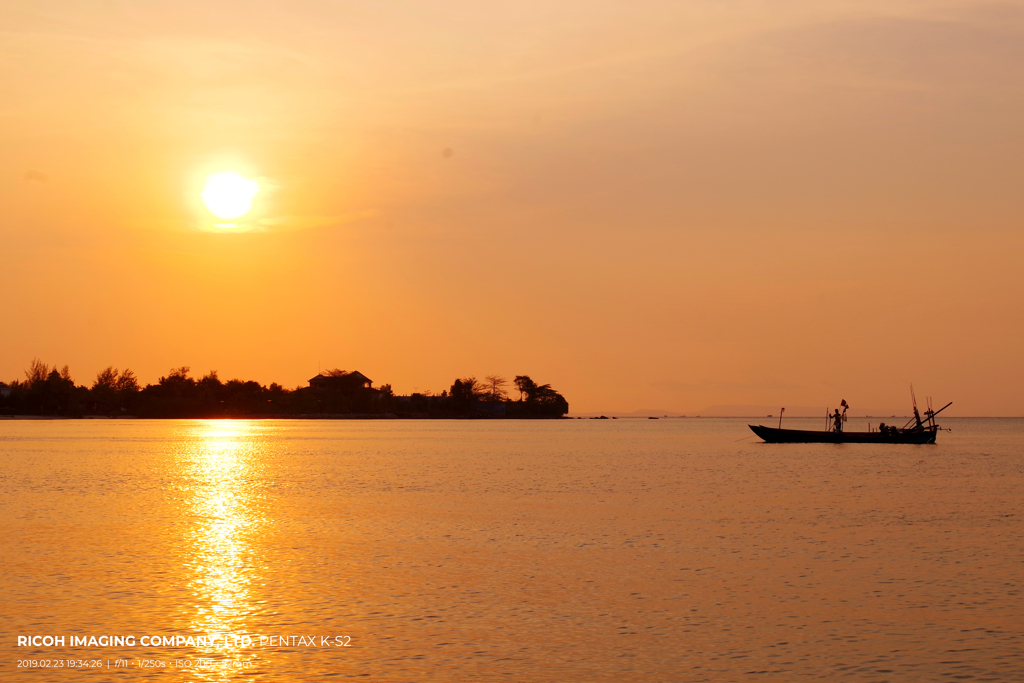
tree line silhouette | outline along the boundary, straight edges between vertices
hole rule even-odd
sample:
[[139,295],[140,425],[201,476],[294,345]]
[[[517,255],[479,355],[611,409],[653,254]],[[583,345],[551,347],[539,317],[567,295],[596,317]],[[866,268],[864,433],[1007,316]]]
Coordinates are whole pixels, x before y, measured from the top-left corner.
[[194,378],[188,365],[172,369],[155,383],[141,386],[131,369],[119,370],[112,366],[98,373],[91,387],[75,384],[67,365],[59,369],[34,358],[22,381],[16,379],[0,397],[0,414],[73,417],[91,416],[168,418],[252,417],[263,416],[297,417],[340,416],[426,418],[560,418],[568,412],[567,400],[548,384],[538,384],[527,375],[517,375],[512,382],[518,397],[508,396],[509,380],[494,374],[481,381],[473,377],[460,378],[440,394],[421,392],[396,397],[388,383],[377,389],[344,380],[359,375],[339,370],[327,370],[322,376],[331,379],[326,390],[309,387],[285,388],[276,382],[266,386],[254,381],[221,380],[216,371]]

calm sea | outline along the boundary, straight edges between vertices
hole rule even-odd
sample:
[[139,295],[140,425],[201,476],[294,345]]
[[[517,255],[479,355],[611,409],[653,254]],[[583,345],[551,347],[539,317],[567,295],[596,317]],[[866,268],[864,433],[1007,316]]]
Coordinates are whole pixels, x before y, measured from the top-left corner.
[[[313,681],[352,678],[369,681],[1024,681],[1024,528],[1024,419],[946,419],[937,446],[767,445],[750,438],[743,419],[619,420],[602,421],[0,421],[0,649],[0,678],[6,680]],[[70,646],[70,637],[135,636],[135,646]],[[65,636],[66,647],[17,646],[17,636]],[[164,639],[230,634],[228,643],[164,645]],[[156,637],[160,646],[140,645],[141,636]]]

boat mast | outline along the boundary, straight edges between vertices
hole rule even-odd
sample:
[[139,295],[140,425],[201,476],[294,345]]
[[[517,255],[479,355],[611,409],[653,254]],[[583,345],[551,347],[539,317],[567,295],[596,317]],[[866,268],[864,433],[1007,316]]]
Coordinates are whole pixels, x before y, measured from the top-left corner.
[[913,389],[913,385],[911,385],[911,389],[913,408],[914,417],[916,421],[916,426],[919,431],[922,427],[922,422],[918,408],[916,402],[916,397]]

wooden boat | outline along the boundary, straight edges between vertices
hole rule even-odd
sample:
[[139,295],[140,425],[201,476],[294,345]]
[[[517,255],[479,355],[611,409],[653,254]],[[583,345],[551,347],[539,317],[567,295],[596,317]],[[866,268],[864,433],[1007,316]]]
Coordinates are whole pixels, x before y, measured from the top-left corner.
[[894,434],[890,433],[874,432],[814,431],[772,428],[761,425],[748,425],[757,436],[769,443],[877,443],[900,444],[935,444],[938,428],[927,428],[920,431],[900,431]]
[[937,411],[932,411],[930,398],[923,419],[918,410],[912,391],[914,417],[901,428],[889,427],[875,431],[861,432],[847,432],[842,430],[842,425],[845,421],[848,407],[845,400],[842,403],[843,413],[836,409],[835,413],[826,417],[827,422],[834,421],[833,429],[822,431],[782,429],[780,416],[780,428],[774,428],[761,425],[748,425],[757,436],[769,443],[874,443],[897,444],[934,444],[938,433],[941,429],[935,421],[935,415],[952,405],[952,401]]

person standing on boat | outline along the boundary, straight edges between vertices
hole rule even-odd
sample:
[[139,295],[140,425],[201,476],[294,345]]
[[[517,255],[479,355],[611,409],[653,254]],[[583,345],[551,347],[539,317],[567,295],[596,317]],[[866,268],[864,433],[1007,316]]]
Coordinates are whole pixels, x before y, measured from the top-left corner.
[[836,408],[833,417],[834,427],[833,431],[837,433],[841,433],[843,428],[842,426],[843,420],[843,416],[840,412],[838,408]]

